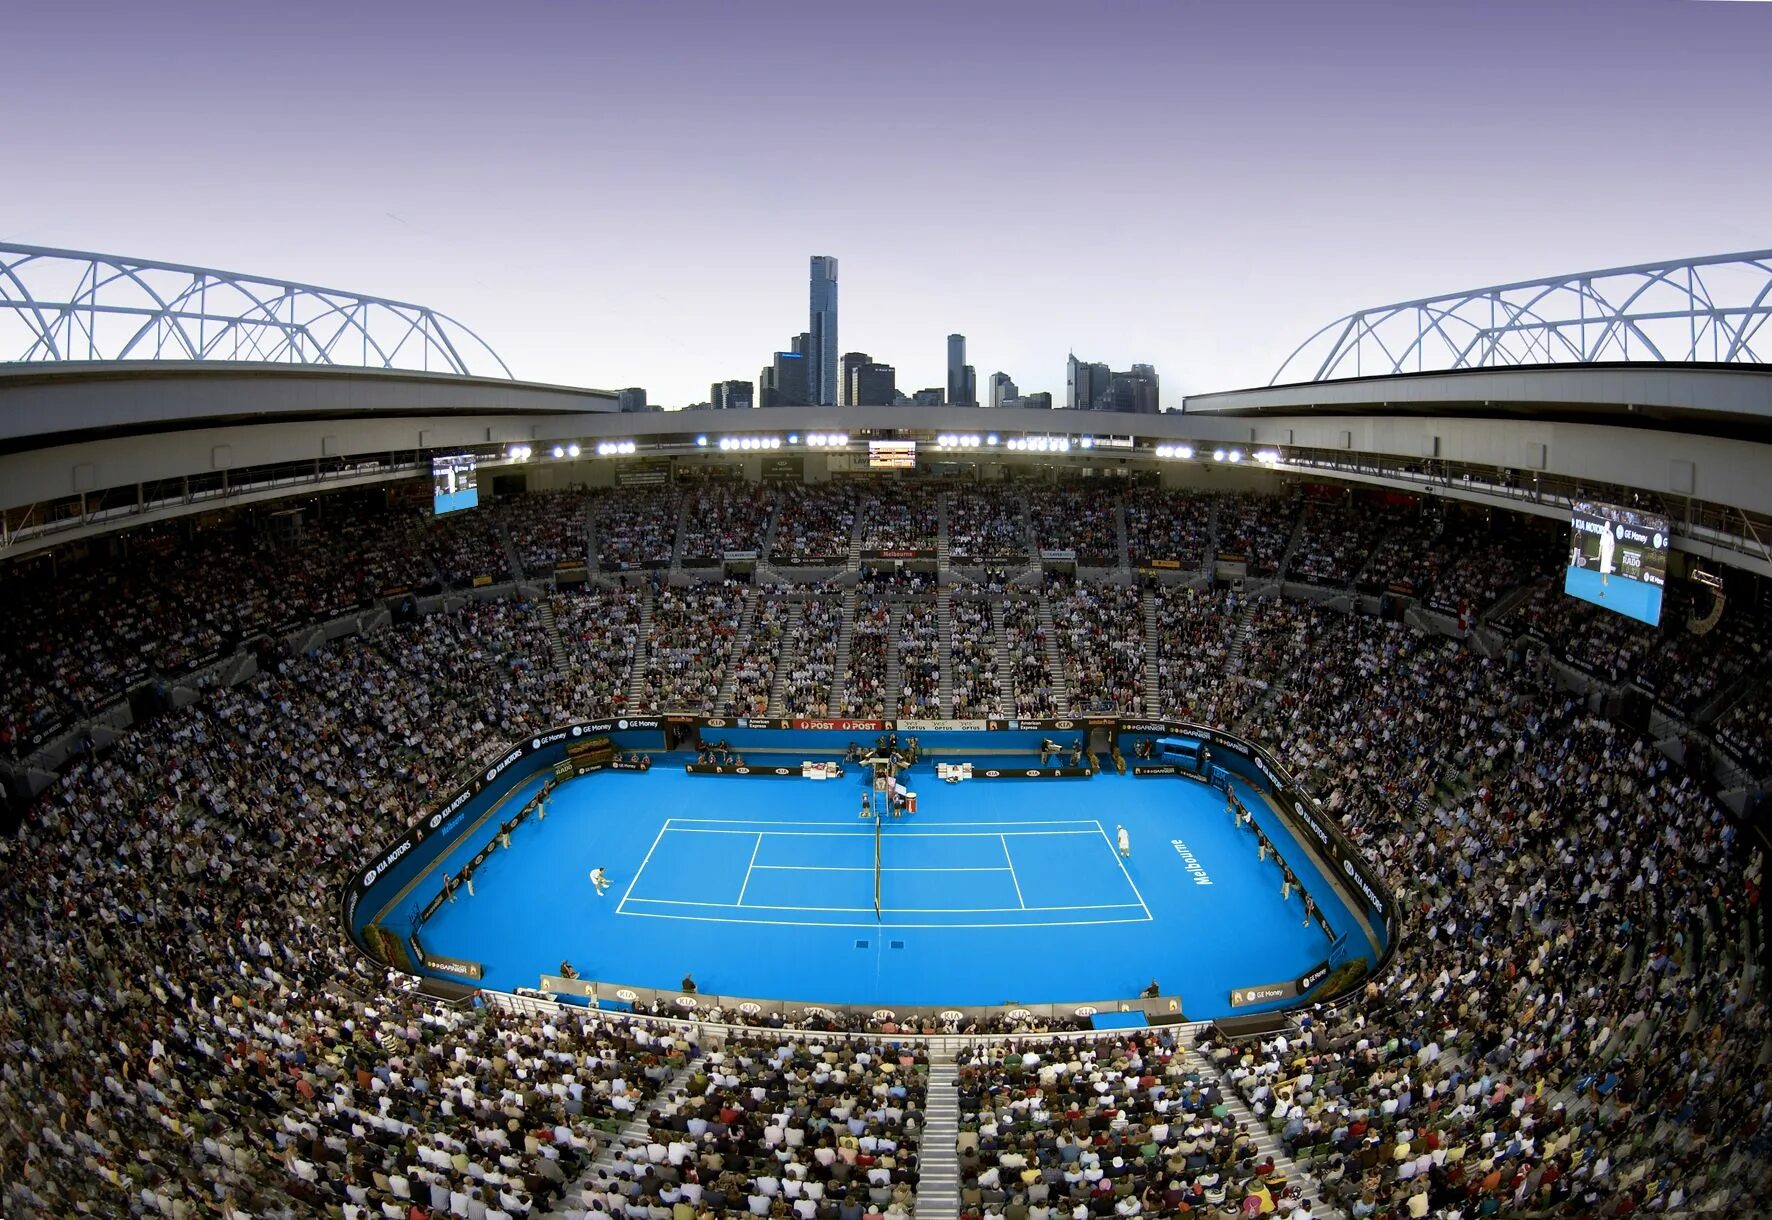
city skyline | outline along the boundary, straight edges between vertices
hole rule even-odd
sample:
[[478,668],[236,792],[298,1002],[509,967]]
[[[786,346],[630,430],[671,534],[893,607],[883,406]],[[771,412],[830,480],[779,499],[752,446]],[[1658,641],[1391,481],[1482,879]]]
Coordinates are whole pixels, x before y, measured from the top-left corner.
[[[1169,396],[1266,383],[1293,347],[1325,323],[1360,307],[1515,279],[1769,245],[1762,207],[1772,170],[1747,151],[1772,122],[1762,49],[1772,43],[1772,6],[1647,0],[1419,4],[1366,0],[1330,8],[1299,1],[1069,4],[908,1],[887,11],[768,0],[741,9],[690,0],[639,6],[314,5],[296,12],[175,0],[157,9],[92,0],[10,14],[14,98],[56,97],[56,123],[8,123],[1,150],[12,183],[0,239],[228,268],[423,303],[473,327],[523,379],[603,388],[646,387],[650,401],[674,407],[701,400],[712,382],[746,375],[805,323],[807,258],[817,251],[845,264],[840,352],[861,349],[895,364],[900,387],[945,385],[941,337],[964,332],[978,368],[1009,371],[1027,390],[1062,392],[1067,350],[1118,369],[1154,364]],[[272,87],[277,107],[228,105]],[[968,166],[929,189],[931,164]]]

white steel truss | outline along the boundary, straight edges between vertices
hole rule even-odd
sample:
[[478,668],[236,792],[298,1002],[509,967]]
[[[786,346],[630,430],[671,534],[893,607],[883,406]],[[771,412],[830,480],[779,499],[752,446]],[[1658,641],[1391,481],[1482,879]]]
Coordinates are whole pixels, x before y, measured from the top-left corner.
[[1593,271],[1495,286],[1361,310],[1325,326],[1293,351],[1269,385],[1415,372],[1570,363],[1629,362],[1772,363],[1772,249]]
[[228,361],[383,368],[511,378],[511,371],[489,345],[456,320],[418,305],[298,283],[205,268],[85,252],[0,243],[0,360],[27,362],[148,360]]

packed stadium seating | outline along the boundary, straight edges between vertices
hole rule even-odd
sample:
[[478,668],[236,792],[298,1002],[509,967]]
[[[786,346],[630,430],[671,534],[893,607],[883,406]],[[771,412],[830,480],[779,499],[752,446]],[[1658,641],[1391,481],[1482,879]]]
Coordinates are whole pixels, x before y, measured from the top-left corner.
[[[1223,586],[1082,578],[934,582],[884,571],[810,588],[664,580],[681,528],[687,551],[754,537],[775,513],[774,563],[846,562],[858,530],[918,548],[942,520],[934,492],[826,487],[777,492],[645,489],[550,495],[429,522],[393,504],[311,515],[298,536],[278,539],[259,523],[129,535],[111,551],[0,572],[11,615],[0,629],[0,751],[27,756],[35,733],[100,707],[144,674],[188,684],[181,697],[104,749],[80,752],[0,843],[0,1213],[9,1216],[541,1216],[551,1208],[664,1220],[724,1215],[909,1217],[918,1183],[930,1048],[866,1015],[806,1019],[873,1033],[849,1042],[721,1011],[700,1031],[644,1018],[443,1007],[345,945],[331,916],[338,882],[387,834],[436,802],[464,770],[534,730],[639,697],[642,706],[711,708],[923,714],[947,677],[956,716],[1142,707],[1144,702],[1267,741],[1379,869],[1403,908],[1406,928],[1387,972],[1276,1036],[1144,1032],[973,1044],[959,1051],[961,1211],[970,1220],[1180,1213],[1242,1202],[1277,1172],[1255,1145],[1276,1137],[1344,1215],[1749,1213],[1772,1187],[1759,848],[1697,780],[1555,681],[1536,641],[1609,687],[1640,678],[1671,715],[1733,699],[1708,728],[1748,768],[1772,769],[1762,620],[1746,606],[1709,637],[1690,636],[1676,611],[1657,633],[1562,598],[1553,581],[1561,541],[1533,525],[1487,533],[1463,512],[1388,526],[1284,498],[1070,488],[1026,498],[1009,488],[942,492],[954,554],[1025,556],[1024,537],[1117,567],[1121,529],[1132,568],[1174,556],[1191,579],[1211,554],[1247,554],[1251,578],[1277,575],[1290,548],[1336,589],[1375,580],[1472,616],[1511,601],[1489,646],[1362,611]],[[291,647],[286,617],[310,624],[387,594],[429,589],[425,610]],[[452,591],[482,575],[536,577],[591,541],[597,568],[584,588],[525,587],[475,602]],[[186,677],[219,649],[253,658],[230,684]],[[647,1139],[624,1146],[614,1133],[635,1120]]]

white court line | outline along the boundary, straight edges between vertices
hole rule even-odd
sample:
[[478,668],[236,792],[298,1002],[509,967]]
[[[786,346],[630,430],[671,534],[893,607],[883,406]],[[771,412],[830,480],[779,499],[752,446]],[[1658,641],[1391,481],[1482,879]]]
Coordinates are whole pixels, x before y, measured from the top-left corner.
[[[799,871],[810,871],[821,872],[828,871],[872,873],[874,869],[870,866],[812,866],[763,864],[753,866],[758,870]],[[1013,870],[995,866],[973,868],[965,867],[930,867],[895,866],[881,868],[882,872],[997,872]]]
[[639,867],[635,872],[616,910],[617,915],[624,913],[623,908],[631,895],[633,889],[651,858],[663,835],[670,828],[671,819],[667,817],[661,826],[654,840]]
[[755,862],[764,837],[763,833],[757,833],[756,841],[738,897],[736,905],[742,907],[744,903],[744,897],[753,870],[756,866]]
[[[1013,831],[993,833],[975,832],[946,833],[939,831],[897,831],[897,837],[971,837],[984,838],[999,837],[1004,833],[1017,837],[1089,836],[1102,833],[1098,822],[1095,830]],[[748,836],[759,832],[753,830],[729,830],[694,827],[670,826],[673,833],[732,835]],[[812,832],[785,830],[770,830],[763,832],[773,837],[812,837],[845,839],[856,836],[823,832]],[[1001,825],[993,822],[982,825]]]
[[[1152,921],[1148,913],[1142,918],[1120,919],[1092,919],[1057,921],[961,923],[905,923],[868,920],[864,922],[838,921],[735,919],[711,916],[683,915],[644,911],[622,911],[627,916],[698,922],[715,922],[794,927],[839,927],[893,930],[900,929],[987,929],[997,930],[1048,927],[1080,927]],[[872,914],[872,906],[864,909]]]
[[[1130,910],[1139,908],[1139,903],[1118,903],[978,908],[886,908],[887,912],[898,911],[918,913],[961,914],[984,912],[1035,912],[1073,910]],[[725,909],[737,909],[736,904],[691,900],[640,897],[632,899],[633,903],[692,906]],[[745,910],[871,911],[873,907],[834,907],[764,904],[746,904]],[[1021,926],[1016,924],[991,926]]]
[[1146,917],[1150,917],[1148,907],[1144,902],[1138,888],[1131,878],[1124,859],[1120,856],[1116,845],[1107,835],[1105,830],[1098,821],[1096,825],[1104,842],[1138,900],[1139,905],[1145,910]]
[[[844,821],[815,821],[797,820],[780,822],[761,819],[696,818],[673,816],[667,820],[674,824],[690,823],[705,824],[784,826],[835,826],[856,827],[862,819],[851,819]],[[1065,819],[1061,820],[1017,820],[1012,822],[994,821],[940,821],[939,826],[985,826],[998,827],[1035,825],[1100,826],[1097,821],[1089,819]]]
[[1021,909],[1026,909],[1026,904],[1019,886],[1019,882],[1014,870],[1012,858],[1008,848],[1006,835],[1000,833],[999,837],[1008,867]]

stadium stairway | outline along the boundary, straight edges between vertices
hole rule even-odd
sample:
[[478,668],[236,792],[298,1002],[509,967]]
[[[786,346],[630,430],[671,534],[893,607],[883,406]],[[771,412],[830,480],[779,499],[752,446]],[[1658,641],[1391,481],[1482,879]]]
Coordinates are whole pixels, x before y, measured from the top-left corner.
[[524,572],[516,546],[507,524],[502,521],[495,525],[512,581],[520,583],[525,579]]
[[[830,705],[833,710],[844,707],[847,699],[847,677],[858,599],[858,589],[852,583],[843,592],[843,608],[838,642],[833,664],[832,686]],[[852,556],[859,554],[859,533],[856,533],[852,547]]]
[[885,662],[884,689],[891,708],[900,708],[905,693],[902,687],[903,674],[902,657],[903,642],[902,633],[906,616],[906,607],[904,603],[895,601],[888,604],[888,624]]
[[[541,1220],[583,1220],[587,1213],[580,1200],[580,1192],[600,1174],[613,1172],[620,1153],[625,1149],[649,1143],[650,1133],[646,1118],[651,1109],[649,1104],[611,1138],[601,1142],[588,1168],[577,1180],[567,1186],[561,1200],[549,1211],[539,1214]],[[666,1098],[686,1085],[698,1065],[693,1058],[663,1084],[654,1097]]]
[[914,1206],[914,1220],[957,1220],[959,1212],[959,1176],[957,1150],[959,1106],[957,1090],[957,1070],[953,1049],[942,1049],[932,1044],[925,1108],[925,1121],[918,1153],[918,1178]]
[[1307,1201],[1316,1220],[1344,1220],[1344,1213],[1324,1200],[1322,1184],[1303,1165],[1293,1158],[1277,1135],[1252,1111],[1233,1087],[1219,1073],[1210,1060],[1192,1049],[1183,1051],[1187,1064],[1203,1079],[1217,1085],[1229,1117],[1243,1127],[1251,1137],[1259,1153],[1264,1156],[1272,1156],[1276,1172],[1284,1176],[1289,1186],[1296,1184]]
[[937,583],[944,588],[949,578],[950,547],[949,510],[949,493],[943,492],[936,497],[937,523],[936,545],[937,561]]
[[1004,626],[1001,598],[993,597],[986,603],[991,618],[995,647],[998,692],[997,709],[1001,715],[1011,716],[1015,709],[1014,665],[1007,632]]
[[1256,608],[1256,601],[1248,598],[1240,611],[1230,653],[1228,669],[1230,673],[1241,673],[1243,669],[1248,647],[1252,634],[1252,622]]
[[1141,594],[1145,635],[1144,715],[1155,717],[1162,714],[1160,687],[1158,676],[1160,649],[1156,590],[1147,587]]
[[[953,681],[951,591],[950,586],[942,584],[937,589],[937,653],[940,669],[938,693],[940,715],[944,717],[952,717],[954,707],[954,685]],[[940,544],[943,550],[943,566],[945,570],[945,557],[946,537],[944,508],[944,527],[940,537]]]
[[1071,701],[1064,656],[1060,648],[1055,623],[1047,593],[1042,589],[1039,594],[1039,621],[1044,637],[1044,651],[1051,677],[1052,692],[1056,708],[1068,715],[1071,710]]
[[859,505],[854,515],[848,546],[846,565],[846,571],[852,573],[859,572],[867,504]]
[[539,614],[548,642],[550,654],[555,672],[561,674],[566,674],[570,669],[569,657],[557,622],[551,599],[544,597],[539,600]]
[[1129,533],[1124,500],[1117,500],[1115,504],[1115,524],[1117,544],[1117,566],[1122,571],[1130,571],[1131,565],[1129,543]]
[[781,717],[785,715],[785,691],[790,674],[800,661],[800,653],[795,642],[804,623],[804,605],[796,602],[790,606],[776,671],[771,687],[767,712],[768,717]]
[[594,501],[587,499],[584,510],[585,518],[585,537],[587,573],[594,577],[599,573],[598,549]]
[[734,644],[716,695],[715,710],[724,715],[734,715],[733,702],[740,660],[751,655],[751,646],[758,610],[759,595],[755,584],[742,590],[743,606],[734,638]]
[[771,497],[769,514],[758,549],[759,561],[766,561],[771,555],[782,511],[781,497],[772,495]]
[[650,637],[653,625],[654,594],[649,581],[642,589],[638,625],[628,687],[628,707],[639,708],[643,705],[644,682],[650,646]]
[[695,502],[695,496],[684,496],[679,504],[669,566],[673,585],[678,583],[677,578],[682,574],[682,562],[690,512]]

